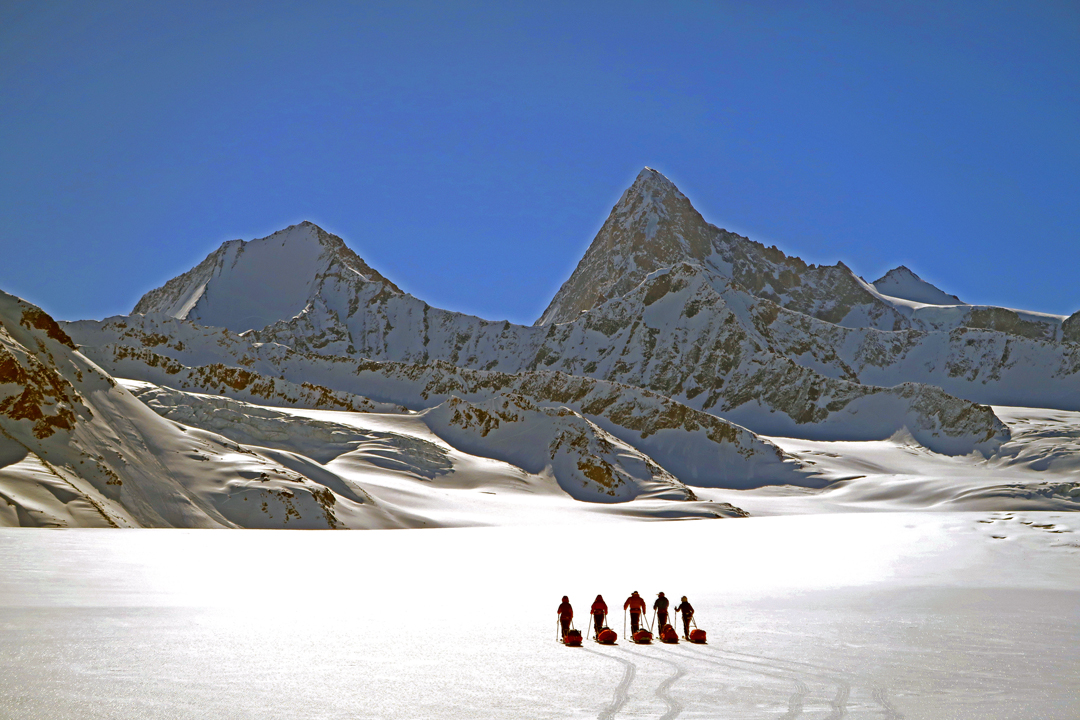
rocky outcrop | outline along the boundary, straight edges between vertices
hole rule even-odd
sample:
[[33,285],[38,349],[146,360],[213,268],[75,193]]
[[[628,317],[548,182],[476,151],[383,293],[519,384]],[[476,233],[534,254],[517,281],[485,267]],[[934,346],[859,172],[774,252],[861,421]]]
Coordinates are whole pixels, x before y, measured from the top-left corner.
[[189,430],[157,416],[100,368],[76,350],[69,336],[39,308],[0,292],[0,501],[0,526],[159,527],[402,527],[402,522],[375,504],[362,489],[343,484],[328,488],[329,472],[305,474],[215,434]]
[[1063,339],[1072,343],[1080,343],[1080,311],[1069,316],[1063,323],[1062,327]]

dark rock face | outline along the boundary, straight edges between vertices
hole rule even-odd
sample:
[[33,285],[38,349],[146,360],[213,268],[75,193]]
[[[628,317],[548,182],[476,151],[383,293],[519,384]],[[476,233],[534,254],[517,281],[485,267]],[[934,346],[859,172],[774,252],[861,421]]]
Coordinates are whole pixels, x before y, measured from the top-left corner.
[[1073,343],[1080,343],[1080,311],[1069,316],[1063,323],[1062,328],[1063,338],[1067,341]]

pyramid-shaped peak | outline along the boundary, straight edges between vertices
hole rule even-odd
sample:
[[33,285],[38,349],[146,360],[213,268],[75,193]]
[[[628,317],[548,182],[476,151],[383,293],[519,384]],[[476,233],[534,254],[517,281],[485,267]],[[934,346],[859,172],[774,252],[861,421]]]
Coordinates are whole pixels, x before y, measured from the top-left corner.
[[644,167],[616,204],[571,277],[560,289],[537,324],[559,323],[575,319],[579,313],[629,291],[653,271],[685,262],[700,263],[713,252],[712,239],[721,231],[705,222],[689,201],[667,177],[652,168]]
[[957,296],[948,294],[921,278],[914,272],[904,265],[900,265],[872,283],[875,289],[883,295],[924,304],[937,305],[965,305]]

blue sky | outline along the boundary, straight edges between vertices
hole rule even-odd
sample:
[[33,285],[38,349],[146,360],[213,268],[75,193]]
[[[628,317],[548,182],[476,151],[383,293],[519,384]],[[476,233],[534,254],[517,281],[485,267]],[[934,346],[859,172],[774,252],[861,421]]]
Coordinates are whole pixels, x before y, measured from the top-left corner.
[[1075,2],[867,3],[742,2],[684,3],[63,3],[0,1],[0,289],[22,296],[64,320],[128,313],[143,292],[192,267],[226,239],[260,237],[306,218],[343,237],[362,257],[405,289],[439,307],[523,323],[534,321],[575,266],[620,194],[646,164],[671,177],[709,221],[816,263],[844,262],[871,281],[900,263],[966,301],[1069,314],[1080,308],[1080,7]]

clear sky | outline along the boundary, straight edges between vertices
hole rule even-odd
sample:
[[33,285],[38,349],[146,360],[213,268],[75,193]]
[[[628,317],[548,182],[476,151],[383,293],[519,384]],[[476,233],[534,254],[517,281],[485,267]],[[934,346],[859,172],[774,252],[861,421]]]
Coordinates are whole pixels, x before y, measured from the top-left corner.
[[818,264],[843,261],[870,281],[901,263],[962,300],[1064,314],[1080,309],[1080,6],[1067,2],[633,2],[423,3],[61,2],[0,0],[0,289],[22,296],[62,319],[97,318],[130,311],[143,292],[194,266],[226,239],[255,239],[306,218],[339,235],[378,271],[434,306],[523,323],[533,323],[574,267],[620,195],[645,164],[670,177],[709,221]]

